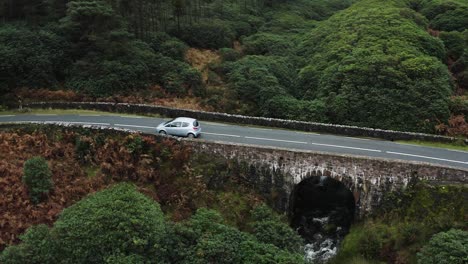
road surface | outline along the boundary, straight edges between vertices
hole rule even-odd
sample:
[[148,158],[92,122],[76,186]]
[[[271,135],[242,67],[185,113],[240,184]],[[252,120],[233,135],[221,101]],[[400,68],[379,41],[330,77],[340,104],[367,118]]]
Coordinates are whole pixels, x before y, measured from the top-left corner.
[[[367,139],[333,135],[304,132],[275,128],[266,128],[219,123],[199,121],[202,127],[202,138],[209,141],[219,141],[277,147],[294,149],[327,152],[337,154],[348,154],[389,159],[397,159],[424,162],[468,169],[468,152],[404,144],[375,139]],[[21,122],[41,122],[50,123],[59,122],[83,125],[94,125],[124,128],[149,133],[156,133],[155,129],[157,125],[170,119],[138,116],[126,116],[98,114],[20,114],[18,115],[0,115],[0,123]]]

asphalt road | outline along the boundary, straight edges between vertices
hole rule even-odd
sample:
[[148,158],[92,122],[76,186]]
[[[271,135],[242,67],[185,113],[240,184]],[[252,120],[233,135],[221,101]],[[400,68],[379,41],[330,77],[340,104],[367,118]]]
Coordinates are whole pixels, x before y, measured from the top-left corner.
[[[284,148],[356,155],[389,159],[395,159],[424,162],[468,169],[468,152],[403,144],[375,139],[366,139],[332,135],[303,132],[272,128],[265,128],[208,122],[199,121],[202,127],[202,133],[201,138],[211,141],[219,141],[279,147]],[[134,116],[127,116],[91,114],[70,115],[38,114],[22,114],[20,115],[0,115],[0,123],[11,122],[44,122],[49,123],[60,122],[83,125],[94,125],[118,127],[141,131],[147,133],[156,133],[155,129],[158,124],[169,119]]]

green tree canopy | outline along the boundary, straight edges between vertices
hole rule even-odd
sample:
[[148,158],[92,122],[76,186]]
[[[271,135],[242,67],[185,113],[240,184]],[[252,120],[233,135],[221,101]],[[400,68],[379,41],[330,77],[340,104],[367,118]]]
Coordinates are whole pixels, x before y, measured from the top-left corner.
[[344,124],[410,131],[432,131],[436,122],[449,119],[448,98],[451,93],[452,86],[447,68],[440,60],[444,58],[444,48],[442,42],[426,33],[424,28],[415,23],[416,15],[401,1],[364,0],[333,16],[311,32],[305,37],[299,54],[308,58],[308,65],[301,69],[299,76],[299,86],[303,91],[304,98],[312,100],[317,99],[324,101],[328,107],[328,116],[331,122]]

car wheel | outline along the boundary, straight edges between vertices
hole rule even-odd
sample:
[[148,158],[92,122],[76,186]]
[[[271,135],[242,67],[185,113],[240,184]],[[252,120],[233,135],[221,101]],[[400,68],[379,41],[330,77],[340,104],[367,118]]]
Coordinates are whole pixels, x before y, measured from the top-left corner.
[[167,134],[166,131],[162,130],[158,132],[160,133],[158,134],[165,135]]
[[187,135],[187,137],[192,139],[195,138],[194,134],[190,133]]

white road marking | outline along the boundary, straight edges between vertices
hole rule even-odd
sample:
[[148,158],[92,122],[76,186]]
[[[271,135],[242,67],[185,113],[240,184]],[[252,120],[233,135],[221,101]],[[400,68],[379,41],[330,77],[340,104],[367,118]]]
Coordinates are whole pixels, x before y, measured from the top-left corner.
[[423,146],[415,144],[407,143],[396,142],[393,144],[397,144],[405,146],[420,147],[430,148],[437,149],[441,149],[447,151],[457,152],[461,153],[468,154],[468,151],[458,150],[453,149],[443,148],[428,146]]
[[43,121],[2,121],[4,122],[0,122],[1,123],[43,123]]
[[59,123],[72,124],[76,124],[93,125],[103,125],[108,126],[111,124],[109,123],[103,123],[87,122],[77,122],[61,121],[35,121],[38,122],[43,122],[47,124]]
[[374,152],[383,152],[380,150],[374,149],[370,149],[362,148],[352,147],[336,145],[325,144],[315,143],[310,143],[313,145],[323,146],[330,147],[340,148],[349,149],[360,150]]
[[307,134],[317,135],[321,135],[319,133],[311,132],[305,132],[295,131],[295,133],[300,134],[309,135]]
[[118,117],[127,118],[133,118],[140,119],[145,117],[139,116],[120,116]]
[[224,124],[209,122],[207,122],[201,121],[202,124],[206,124],[220,126],[229,126],[225,124]]
[[14,115],[0,115],[0,117],[12,117],[16,115]]
[[351,137],[345,136],[345,138],[353,139],[358,140],[360,140],[369,141],[370,139],[361,138]]
[[36,116],[57,116],[57,114],[33,114]]
[[227,134],[212,133],[206,132],[202,132],[202,134],[214,135],[219,136],[234,137],[238,137],[238,138],[242,136]]
[[386,151],[386,153],[391,154],[406,156],[415,157],[423,158],[428,159],[443,161],[446,161],[455,163],[468,164],[468,162],[458,161],[446,159],[439,158],[426,156],[418,155],[403,153],[396,152]]
[[284,142],[291,143],[304,144],[308,144],[307,142],[299,141],[291,141],[287,140],[273,139],[266,138],[252,137],[244,137],[247,139],[255,139],[260,140],[273,141]]
[[115,124],[115,126],[131,127],[140,128],[156,129],[156,127],[146,126],[131,125],[119,124]]
[[92,114],[81,114],[78,116],[85,117],[95,117],[100,116],[102,115]]

